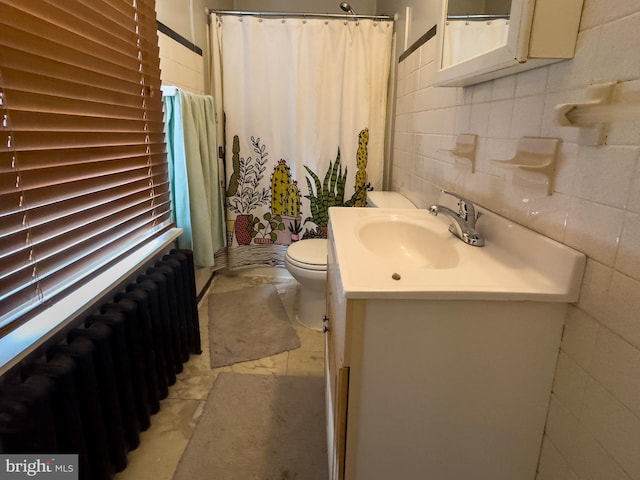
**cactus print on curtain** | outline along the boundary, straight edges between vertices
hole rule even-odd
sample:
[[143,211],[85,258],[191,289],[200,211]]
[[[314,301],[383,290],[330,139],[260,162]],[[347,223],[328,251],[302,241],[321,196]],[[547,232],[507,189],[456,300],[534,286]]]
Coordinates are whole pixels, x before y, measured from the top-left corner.
[[381,188],[387,88],[391,53],[392,22],[356,21],[293,18],[275,19],[213,14],[212,23],[214,63],[221,73],[221,93],[226,125],[226,176],[227,236],[229,268],[263,265],[284,265],[284,255],[288,245],[300,239],[326,237],[329,208],[333,206],[366,206],[366,189]]

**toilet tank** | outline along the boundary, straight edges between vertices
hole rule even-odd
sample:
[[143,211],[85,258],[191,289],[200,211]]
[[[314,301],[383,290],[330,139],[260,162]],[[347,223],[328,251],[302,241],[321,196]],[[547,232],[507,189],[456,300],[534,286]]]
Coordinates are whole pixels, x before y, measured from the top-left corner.
[[368,207],[377,208],[392,208],[411,209],[415,209],[416,207],[412,202],[400,193],[392,191],[369,191],[367,194],[367,201]]

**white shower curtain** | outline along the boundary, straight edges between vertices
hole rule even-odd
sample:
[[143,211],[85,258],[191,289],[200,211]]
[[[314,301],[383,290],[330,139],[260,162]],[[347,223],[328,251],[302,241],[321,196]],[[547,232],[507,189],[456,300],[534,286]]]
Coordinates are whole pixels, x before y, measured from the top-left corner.
[[457,20],[450,20],[446,22],[444,34],[442,67],[445,68],[507,44],[509,20],[505,19],[494,19],[489,21]]
[[381,188],[382,182],[385,115],[393,23],[388,21],[294,18],[267,18],[211,14],[212,77],[215,98],[221,98],[226,121],[227,232],[230,268],[259,264],[282,265],[286,246],[299,238],[326,236],[327,210],[331,205],[364,206],[366,188]]

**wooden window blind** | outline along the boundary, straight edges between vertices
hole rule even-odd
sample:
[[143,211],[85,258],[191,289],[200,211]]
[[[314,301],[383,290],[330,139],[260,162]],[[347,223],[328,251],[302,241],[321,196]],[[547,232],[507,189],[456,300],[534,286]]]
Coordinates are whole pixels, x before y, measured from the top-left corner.
[[22,323],[33,312],[130,251],[171,228],[170,199],[164,137],[158,48],[154,0],[0,0],[0,334],[11,324]]

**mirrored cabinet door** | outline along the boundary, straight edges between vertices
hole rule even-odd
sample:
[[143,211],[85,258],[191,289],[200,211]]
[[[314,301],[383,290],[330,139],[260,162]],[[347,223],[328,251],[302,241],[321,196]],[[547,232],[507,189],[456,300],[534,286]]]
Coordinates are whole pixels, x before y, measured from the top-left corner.
[[461,86],[474,84],[573,57],[578,31],[583,0],[443,0],[441,21],[438,27],[438,47],[439,57],[435,85],[440,86]]

